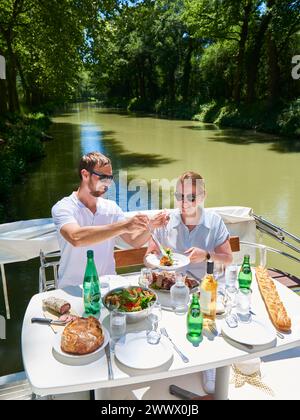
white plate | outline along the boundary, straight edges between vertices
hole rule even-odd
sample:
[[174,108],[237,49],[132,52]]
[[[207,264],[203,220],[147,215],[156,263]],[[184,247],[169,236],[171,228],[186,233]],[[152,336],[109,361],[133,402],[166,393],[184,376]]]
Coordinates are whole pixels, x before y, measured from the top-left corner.
[[62,333],[57,333],[54,338],[53,344],[53,348],[57,354],[61,357],[70,361],[70,362],[74,361],[78,361],[82,362],[91,360],[95,360],[99,354],[106,346],[109,342],[110,338],[110,335],[107,329],[102,326],[102,327],[104,334],[104,341],[102,345],[95,351],[89,354],[83,355],[75,355],[64,352],[61,348],[61,343]]
[[174,264],[171,266],[164,266],[160,265],[160,257],[159,257],[155,254],[148,254],[146,257],[146,261],[150,266],[161,269],[161,270],[170,271],[178,270],[179,269],[188,266],[190,263],[190,258],[184,255],[175,253],[173,255]]
[[235,328],[230,328],[224,319],[222,326],[222,332],[228,337],[237,342],[241,343],[255,346],[264,345],[271,343],[276,337],[276,331],[266,324],[258,319],[252,318],[252,322],[248,324],[239,322],[238,326]]
[[123,364],[131,368],[140,369],[152,369],[161,366],[169,361],[173,355],[173,350],[168,340],[163,335],[158,345],[154,345],[147,343],[146,330],[139,333],[131,333],[127,334],[123,343],[121,342],[117,343],[115,349],[115,357]]

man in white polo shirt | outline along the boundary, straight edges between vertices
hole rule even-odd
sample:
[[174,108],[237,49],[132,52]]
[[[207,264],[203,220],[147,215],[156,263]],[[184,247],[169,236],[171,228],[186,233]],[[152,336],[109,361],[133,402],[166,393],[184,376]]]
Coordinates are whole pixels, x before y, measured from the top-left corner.
[[72,285],[80,285],[83,281],[86,264],[86,252],[89,248],[94,251],[95,262],[99,276],[107,274],[115,274],[114,248],[115,238],[119,236],[130,245],[137,248],[143,246],[150,238],[148,223],[153,229],[165,224],[165,213],[160,213],[150,221],[146,215],[136,215],[130,219],[126,219],[121,209],[115,202],[102,197],[105,193],[113,179],[112,168],[110,160],[99,152],[92,152],[82,157],[79,164],[79,175],[81,180],[79,188],[69,196],[64,198],[54,205],[52,209],[52,216],[57,229],[59,243],[61,251],[61,258],[58,276],[58,284],[60,288]]

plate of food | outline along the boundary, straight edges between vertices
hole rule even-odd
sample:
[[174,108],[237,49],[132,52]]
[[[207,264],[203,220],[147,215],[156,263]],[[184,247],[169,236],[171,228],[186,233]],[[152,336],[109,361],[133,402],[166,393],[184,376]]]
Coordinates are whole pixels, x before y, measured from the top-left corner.
[[106,308],[110,311],[116,310],[126,313],[126,318],[129,323],[137,322],[146,318],[151,310],[151,306],[156,302],[157,296],[155,292],[145,287],[137,286],[131,286],[127,287],[119,287],[108,292],[103,298],[103,303]]
[[109,343],[110,335],[107,329],[102,326],[98,319],[91,317],[86,318],[78,318],[67,325],[62,333],[55,334],[53,344],[53,348],[57,356],[61,359],[65,360],[71,364],[84,364],[96,360],[100,353],[106,346]]
[[182,254],[175,253],[169,248],[165,248],[166,255],[161,257],[156,254],[152,253],[147,255],[145,261],[146,259],[147,264],[153,268],[157,268],[168,271],[178,270],[187,266],[190,264],[190,258]]
[[[155,292],[160,292],[169,293],[171,288],[176,282],[176,271],[156,271],[152,271],[152,281],[148,288],[157,291]],[[184,275],[184,281],[186,285],[189,288],[191,293],[199,286],[199,282],[193,278]]]

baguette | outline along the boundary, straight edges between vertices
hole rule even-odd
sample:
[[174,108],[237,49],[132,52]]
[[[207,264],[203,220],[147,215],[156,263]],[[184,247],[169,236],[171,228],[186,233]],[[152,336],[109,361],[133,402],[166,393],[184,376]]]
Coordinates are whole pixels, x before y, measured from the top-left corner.
[[291,321],[277,291],[276,286],[273,280],[269,275],[267,270],[261,266],[256,269],[256,276],[259,288],[263,299],[272,322],[277,330],[284,332],[290,331],[292,326]]

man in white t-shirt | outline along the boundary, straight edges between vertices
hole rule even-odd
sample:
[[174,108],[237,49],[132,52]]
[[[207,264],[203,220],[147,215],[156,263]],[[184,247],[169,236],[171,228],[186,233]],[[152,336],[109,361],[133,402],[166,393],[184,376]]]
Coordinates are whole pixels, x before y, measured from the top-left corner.
[[152,228],[158,228],[166,223],[166,216],[162,211],[150,221],[147,215],[137,215],[127,220],[121,209],[115,202],[102,197],[105,193],[113,179],[111,160],[98,152],[92,152],[82,157],[79,164],[79,175],[81,180],[79,188],[69,196],[64,198],[55,204],[52,209],[52,216],[57,229],[59,243],[61,251],[61,258],[58,276],[58,284],[60,288],[72,285],[82,285],[86,263],[86,252],[89,248],[94,251],[94,258],[99,276],[107,274],[115,274],[114,247],[116,237],[120,236],[125,242],[134,247],[138,248],[144,245],[150,238],[148,224]]

